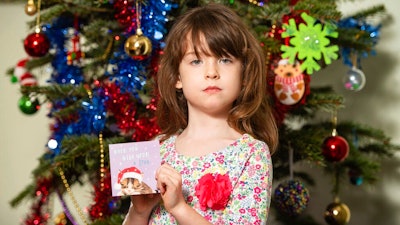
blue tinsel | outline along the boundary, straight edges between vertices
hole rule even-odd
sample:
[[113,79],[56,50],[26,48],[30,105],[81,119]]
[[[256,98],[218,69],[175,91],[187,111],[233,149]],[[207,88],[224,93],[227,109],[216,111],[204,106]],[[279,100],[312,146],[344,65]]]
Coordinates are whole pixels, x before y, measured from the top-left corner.
[[[375,55],[376,51],[371,48],[373,47],[377,44],[380,36],[380,31],[381,25],[373,26],[375,25],[368,24],[365,20],[361,20],[350,17],[348,17],[343,19],[338,22],[338,27],[343,28],[359,29],[361,33],[362,32],[366,32],[368,33],[370,38],[366,44],[370,45],[371,46],[370,51],[363,51],[358,53],[357,56],[357,67],[360,68],[361,66],[360,62],[361,58],[365,58],[369,56],[370,55]],[[354,66],[352,60],[351,55],[354,54],[354,49],[353,49],[349,47],[342,47],[341,50],[341,55],[343,59],[344,64],[349,65],[347,66],[352,67]]]
[[[52,147],[48,146],[50,151],[45,157],[52,159],[61,153],[61,142],[66,135],[98,134],[104,129],[106,121],[106,112],[105,103],[107,99],[102,87],[92,91],[92,98],[85,100],[81,103],[81,108],[78,112],[78,119],[73,121],[66,121],[56,120],[53,125],[54,131],[51,137]],[[53,60],[51,63],[53,70],[51,77],[47,82],[62,85],[67,84],[78,85],[84,83],[84,77],[82,69],[79,65],[67,65],[67,53],[66,42],[70,37],[68,30],[75,26],[72,16],[68,15],[56,19],[52,24],[47,24],[41,28],[50,41],[52,50]],[[105,74],[119,86],[122,92],[126,92],[130,93],[139,100],[139,93],[143,88],[146,83],[147,73],[151,60],[151,56],[147,59],[140,61],[134,60],[125,53],[122,43],[118,50],[114,53],[109,62],[110,67],[113,69]],[[163,48],[163,40],[167,32],[165,25],[168,20],[167,15],[174,6],[170,1],[164,0],[149,0],[142,8],[141,28],[143,32],[151,41],[154,49],[158,49]],[[53,107],[49,115],[51,118],[53,113],[67,106],[72,102],[77,101],[74,97],[66,96],[65,99],[52,100]],[[124,33],[127,37],[133,35],[129,33]]]
[[[147,75],[152,57],[140,61],[133,59],[124,52],[124,43],[122,43],[119,49],[114,54],[109,63],[113,69],[105,74],[120,87],[121,91],[131,93],[140,102],[139,93],[143,88],[146,83]],[[148,37],[152,41],[153,50],[163,48],[163,40],[167,32],[165,25],[168,21],[167,16],[169,12],[175,5],[169,1],[163,0],[151,0],[142,6],[141,17],[141,27],[144,36]],[[127,38],[135,33],[125,33]]]

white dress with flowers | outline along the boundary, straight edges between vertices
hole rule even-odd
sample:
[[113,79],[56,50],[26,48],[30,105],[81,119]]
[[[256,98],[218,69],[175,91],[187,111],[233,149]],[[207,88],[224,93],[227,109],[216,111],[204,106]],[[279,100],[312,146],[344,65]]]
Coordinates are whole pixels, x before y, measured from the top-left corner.
[[[255,139],[248,134],[244,134],[243,136],[227,147],[219,151],[204,156],[196,157],[187,157],[176,152],[175,147],[176,135],[164,141],[161,145],[161,156],[164,162],[168,163],[181,173],[183,194],[187,203],[205,218],[213,224],[233,225],[242,224],[266,224],[271,199],[272,171],[272,165],[271,158],[268,146],[263,142]],[[167,225],[168,224],[177,224],[176,220],[168,213],[161,204],[154,209],[150,219],[149,224]],[[212,202],[216,196],[222,196],[231,184],[232,189],[229,193],[226,199],[227,203],[222,205],[217,202],[212,209],[201,203],[200,198],[206,201]],[[228,179],[216,179],[213,193],[202,193],[208,189],[210,184],[204,181],[211,176],[214,177],[230,178]],[[201,185],[207,185],[206,189]],[[198,190],[196,196],[196,185]],[[226,180],[229,184],[227,188]],[[202,181],[198,184],[201,177]]]

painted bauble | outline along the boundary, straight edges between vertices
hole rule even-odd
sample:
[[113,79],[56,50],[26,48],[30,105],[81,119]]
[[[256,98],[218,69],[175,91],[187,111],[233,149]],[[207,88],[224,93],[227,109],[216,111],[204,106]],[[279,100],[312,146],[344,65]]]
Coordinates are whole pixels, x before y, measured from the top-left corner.
[[335,136],[331,136],[325,139],[323,143],[322,148],[323,152],[322,153],[326,160],[330,162],[340,162],[342,161],[348,156],[349,152],[349,147],[348,142],[342,137],[337,135]]
[[326,209],[324,216],[325,221],[330,225],[343,225],[347,224],[350,220],[351,215],[349,207],[346,204],[338,202],[334,202],[334,203],[329,204]]
[[294,64],[289,63],[287,59],[281,59],[278,63],[277,67],[274,70],[275,75],[274,88],[274,92],[276,96],[281,103],[285,105],[293,105],[297,103],[302,99],[305,92],[305,87],[304,76],[300,67],[301,66],[299,62],[295,62]]

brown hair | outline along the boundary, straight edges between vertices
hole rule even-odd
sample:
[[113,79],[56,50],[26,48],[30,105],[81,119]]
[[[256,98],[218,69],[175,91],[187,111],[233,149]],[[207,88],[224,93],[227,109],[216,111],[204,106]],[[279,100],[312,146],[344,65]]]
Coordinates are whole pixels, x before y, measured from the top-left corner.
[[228,124],[240,133],[247,133],[258,139],[267,143],[272,154],[278,145],[278,131],[270,104],[267,89],[265,58],[258,42],[236,13],[229,8],[219,4],[210,4],[195,8],[182,15],[174,24],[168,35],[156,80],[160,97],[157,110],[158,123],[165,139],[176,134],[187,126],[188,120],[187,103],[182,91],[176,89],[175,85],[179,78],[179,65],[186,51],[187,43],[191,39],[196,53],[203,52],[200,37],[204,36],[209,48],[210,53],[218,57],[230,55],[239,59],[243,62],[242,89],[232,108],[228,117]]

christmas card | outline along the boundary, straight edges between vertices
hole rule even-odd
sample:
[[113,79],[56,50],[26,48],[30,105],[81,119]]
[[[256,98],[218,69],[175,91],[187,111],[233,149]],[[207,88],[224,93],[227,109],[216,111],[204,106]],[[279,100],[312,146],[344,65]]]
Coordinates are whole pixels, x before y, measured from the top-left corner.
[[111,178],[112,196],[136,195],[143,194],[158,193],[156,186],[155,173],[157,169],[161,164],[160,149],[159,140],[155,140],[153,141],[132,142],[126,143],[110,144],[109,148],[110,168]]

